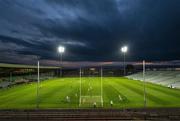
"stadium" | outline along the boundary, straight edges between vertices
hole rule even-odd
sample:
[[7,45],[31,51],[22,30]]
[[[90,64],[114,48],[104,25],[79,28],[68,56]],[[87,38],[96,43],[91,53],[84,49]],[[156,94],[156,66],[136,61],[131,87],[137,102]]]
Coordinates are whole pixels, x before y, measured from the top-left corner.
[[[51,0],[53,1],[40,0],[36,2],[32,0],[27,0],[27,3],[17,0],[13,1],[0,1],[0,9],[6,10],[0,12],[1,17],[0,22],[2,28],[0,31],[0,120],[6,121],[13,120],[17,121],[26,120],[180,120],[180,78],[179,37],[179,16],[174,16],[174,12],[180,12],[178,5],[180,1],[168,1],[168,0],[156,2],[144,2],[141,0],[134,2],[130,0],[101,0],[98,2],[91,0],[84,1],[80,0],[75,1]],[[155,6],[150,9],[150,5]],[[161,22],[166,19],[165,23]]]

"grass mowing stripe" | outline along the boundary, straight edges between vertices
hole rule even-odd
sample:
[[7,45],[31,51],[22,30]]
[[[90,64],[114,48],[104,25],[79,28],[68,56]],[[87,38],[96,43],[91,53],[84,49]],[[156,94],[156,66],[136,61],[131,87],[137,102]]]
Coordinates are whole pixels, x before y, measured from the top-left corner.
[[[157,97],[153,95],[148,92],[146,92],[147,96],[148,99],[158,104],[163,104],[164,105],[168,104],[168,102],[164,100],[162,100],[162,99]],[[144,95],[143,91],[143,87],[141,90],[138,88],[137,88],[133,85],[129,83],[130,84],[128,84],[124,82],[121,83],[121,84],[131,90],[134,91],[134,92],[139,94],[143,96]]]
[[122,78],[113,78],[110,80],[113,80],[118,79],[118,80],[117,82],[113,81],[110,83],[114,85],[112,86],[117,90],[118,90],[125,95],[126,95],[127,100],[128,98],[128,103],[125,103],[124,106],[127,107],[143,107],[143,96],[139,94],[134,92],[135,91],[129,90],[126,86],[125,88],[122,84],[121,86],[122,81],[125,81],[120,79]]
[[[115,105],[118,107],[124,108],[133,107],[143,107],[143,101],[141,99],[142,95],[141,97],[138,93],[135,97],[130,97],[132,96],[128,94],[130,93],[126,93],[127,90],[129,92],[130,91],[133,95],[137,93],[132,92],[128,89],[126,87],[125,91],[123,86],[123,90],[120,90],[122,89],[122,84],[120,87],[121,87],[121,89],[117,88],[119,87],[119,84],[120,86],[121,82],[118,83],[118,85],[119,83],[118,87],[116,82],[115,84],[114,81],[111,81],[115,79],[109,78],[108,78],[106,83],[108,84],[107,86],[108,90],[112,90],[110,92],[112,93],[110,94],[111,96],[114,92],[118,92],[115,94],[115,96],[118,101],[115,102]],[[129,101],[125,102],[120,101],[118,96],[120,92],[127,95],[126,96],[126,97],[128,100]],[[111,99],[114,99],[114,97],[111,97]]]
[[180,98],[180,96],[179,92],[176,92],[177,90],[170,89],[165,87],[164,88],[160,87],[154,86],[151,84],[149,84],[148,87],[149,88],[153,89],[162,93],[164,93],[171,96],[178,97]]
[[104,93],[107,97],[109,99],[105,100],[104,101],[104,106],[107,107],[111,107],[110,103],[111,99],[114,103],[114,104],[118,104],[118,97],[117,99],[118,92],[117,91],[112,89],[111,87],[110,89],[108,85],[105,85],[104,88]]
[[108,83],[109,85],[108,84],[109,88],[112,88],[113,90],[118,92],[118,95],[117,95],[119,99],[119,94],[121,98],[122,98],[123,102],[129,102],[128,98],[123,94],[122,95],[123,89],[122,91],[122,86],[119,86],[117,90],[117,83],[112,83],[114,82]]
[[[146,83],[146,92],[151,93],[151,95],[152,95],[156,94],[156,98],[157,96],[161,98],[162,100],[167,100],[167,103],[168,101],[168,105],[175,103],[173,102],[175,101],[179,101],[180,98],[177,93],[178,91],[179,90],[169,89],[169,88],[154,84],[150,83]],[[132,82],[130,79],[131,83],[131,84],[136,85],[135,87],[139,86],[139,89],[141,85],[142,87],[143,82],[141,81],[132,80]],[[173,100],[168,100],[166,99],[171,99]],[[171,91],[170,93],[168,92]]]
[[[59,93],[59,91],[63,92],[64,94],[63,89],[65,89],[65,85],[67,84],[64,84],[59,86],[54,86],[53,88],[49,88],[44,90],[40,89],[39,95],[40,101],[40,103],[43,103],[49,101],[49,99],[53,99],[55,102],[55,99],[53,98],[56,93]],[[58,96],[57,98],[59,98]]]
[[[114,80],[112,81],[110,82],[114,85],[112,86],[115,87],[119,90],[125,94],[128,94],[126,95],[140,98],[143,96],[139,94],[134,92],[135,91],[130,90],[126,87],[125,87],[122,85],[121,84],[123,80],[119,79],[120,78],[111,78],[108,80]],[[115,79],[117,80],[116,82]]]
[[[166,87],[159,85],[154,84],[146,82],[147,88],[152,89],[165,94],[168,95],[176,97],[180,97],[179,90],[175,89],[170,89],[167,87]],[[136,85],[142,85],[139,83],[144,83],[142,81],[132,80],[132,83]]]
[[[59,90],[57,91],[53,91],[55,92],[48,97],[49,98],[44,99],[44,101],[40,104],[41,108],[64,108],[73,107],[77,107],[78,98],[77,100],[76,98],[77,102],[75,103],[73,102],[76,102],[72,100],[76,100],[74,98],[73,99],[71,95],[73,95],[71,94],[77,91],[77,84],[79,87],[79,83],[78,85],[77,81],[73,81],[75,80],[74,78],[72,82],[72,79],[65,79],[68,81],[64,81],[60,82],[64,84],[61,85],[59,87],[57,83],[56,86],[56,88],[57,86]],[[71,102],[69,103],[67,102],[66,97],[67,96],[69,96],[71,100]]]
[[31,89],[34,85],[34,84],[33,82],[31,86],[31,84],[26,84],[14,86],[6,89],[2,89],[3,91],[1,93],[0,98],[7,97],[5,98],[10,97],[19,93],[25,92],[29,90],[31,90]]
[[1,97],[0,96],[1,101],[0,99],[1,104],[3,102],[5,103],[3,104],[11,102],[12,103],[17,101],[20,102],[18,101],[22,102],[19,100],[24,100],[26,98],[28,99],[26,100],[31,100],[29,99],[27,97],[33,93],[35,94],[36,92],[36,88],[34,87],[30,87],[32,88],[29,88],[25,90],[19,91],[15,93],[9,94],[11,95],[7,95],[4,97],[5,96]]
[[110,85],[108,85],[109,90],[108,88],[109,91],[111,88],[111,92],[116,92],[116,96],[119,102],[120,100],[118,96],[120,95],[122,99],[121,103],[122,102],[127,103],[128,101],[129,103],[129,101],[126,96],[119,92],[121,91],[117,90],[114,86],[113,87],[111,83]]

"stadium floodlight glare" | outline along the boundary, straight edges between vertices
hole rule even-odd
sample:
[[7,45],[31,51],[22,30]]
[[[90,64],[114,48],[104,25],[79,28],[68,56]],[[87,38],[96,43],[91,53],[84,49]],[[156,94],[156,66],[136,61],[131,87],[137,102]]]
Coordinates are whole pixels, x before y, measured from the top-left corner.
[[127,46],[123,46],[121,49],[121,51],[124,55],[124,64],[123,62],[124,69],[124,77],[126,75],[125,62],[125,53],[127,53],[128,49],[128,47]]
[[60,77],[62,77],[62,64],[63,66],[62,61],[62,55],[65,51],[65,47],[61,46],[58,47],[58,51],[60,54]]
[[122,52],[125,53],[128,51],[128,47],[127,46],[123,46],[121,49]]
[[58,52],[61,54],[62,53],[64,53],[65,49],[63,46],[59,46],[58,48]]

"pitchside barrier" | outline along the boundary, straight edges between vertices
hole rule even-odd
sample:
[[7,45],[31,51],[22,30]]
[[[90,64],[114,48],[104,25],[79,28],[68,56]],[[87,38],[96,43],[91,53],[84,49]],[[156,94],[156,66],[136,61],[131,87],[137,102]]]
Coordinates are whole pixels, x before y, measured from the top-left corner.
[[82,107],[95,107],[93,108],[99,107],[103,107],[103,69],[101,68],[80,68],[80,93],[79,106]]

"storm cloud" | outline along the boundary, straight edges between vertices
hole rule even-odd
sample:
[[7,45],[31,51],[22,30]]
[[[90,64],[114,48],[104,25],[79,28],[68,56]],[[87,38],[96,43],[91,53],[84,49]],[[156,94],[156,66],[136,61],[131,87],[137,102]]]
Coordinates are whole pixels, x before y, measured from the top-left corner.
[[49,61],[56,61],[59,57],[57,51],[58,45],[63,45],[66,47],[66,51],[63,57],[64,60],[69,61],[122,61],[122,55],[119,48],[124,45],[129,45],[129,50],[127,56],[128,61],[138,61],[144,59],[151,61],[156,60],[156,61],[163,60],[180,60],[180,55],[180,0],[0,0],[0,62],[9,62],[13,63],[22,62],[30,63],[39,59]]

